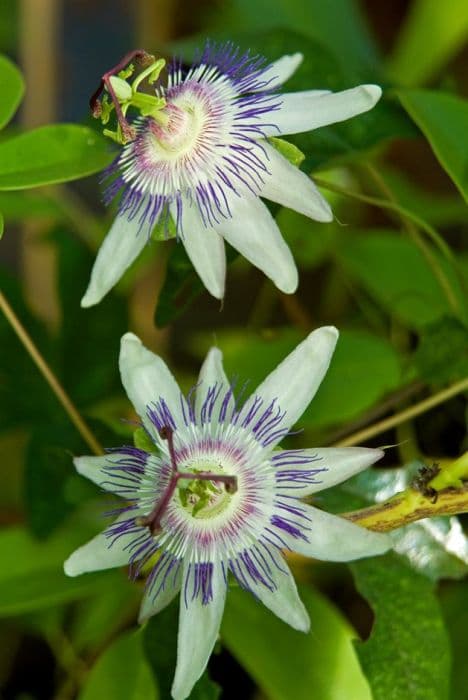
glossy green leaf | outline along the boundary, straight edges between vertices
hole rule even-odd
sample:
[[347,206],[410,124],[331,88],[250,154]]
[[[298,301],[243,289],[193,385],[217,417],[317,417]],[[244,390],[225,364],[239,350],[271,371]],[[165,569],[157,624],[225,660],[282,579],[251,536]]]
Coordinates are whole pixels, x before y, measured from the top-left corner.
[[446,317],[425,328],[413,358],[420,375],[425,381],[434,386],[438,386],[461,379],[468,376],[468,328],[454,318]]
[[22,75],[18,68],[5,55],[0,55],[0,84],[1,88],[0,109],[0,130],[6,125],[14,115],[21,101],[24,91],[24,83]]
[[159,697],[154,683],[152,674],[143,652],[141,634],[137,632],[130,632],[120,637],[111,644],[99,658],[91,670],[84,687],[79,696],[79,700],[102,700],[106,699],[119,700],[155,700]]
[[73,180],[85,177],[100,171],[110,163],[113,157],[107,141],[87,127],[70,124],[60,124],[41,127],[0,142],[0,190],[15,190]]
[[[446,315],[452,315],[453,311],[433,271],[419,249],[407,238],[396,232],[377,230],[362,234],[348,230],[337,249],[341,261],[352,278],[361,285],[373,299],[391,314],[410,327],[418,329]],[[437,263],[446,275],[453,291],[459,301],[460,307],[464,307],[464,296],[455,272],[448,261],[434,252]]]
[[300,595],[311,617],[311,632],[307,634],[296,631],[281,621],[248,593],[238,588],[230,589],[221,630],[223,642],[271,700],[309,700],[314,697],[323,700],[337,700],[342,697],[357,700],[372,700],[369,688],[359,666],[352,642],[357,636],[338,611],[324,598],[311,588],[300,587]]
[[[408,564],[413,568],[431,580],[436,580],[448,578],[457,579],[465,577],[468,573],[468,538],[465,534],[459,519],[454,516],[442,516],[421,520],[393,531],[392,536],[395,551],[404,557]],[[339,513],[347,512],[387,500],[409,487],[423,465],[423,462],[413,462],[400,469],[384,469],[380,468],[368,469],[344,483],[320,493],[315,498],[316,504],[330,512]]]
[[399,84],[411,86],[426,82],[437,73],[450,58],[462,47],[465,40],[468,36],[468,5],[465,0],[449,0],[445,3],[432,0],[416,0],[411,5],[402,29],[399,34],[388,67],[392,75]]
[[432,583],[406,566],[394,553],[382,557],[354,562],[351,567],[358,590],[366,599],[374,610],[375,620],[371,635],[365,643],[356,643],[356,650],[372,691],[373,700],[436,700],[449,700],[450,651],[449,641]]
[[405,109],[427,138],[434,152],[440,163],[454,182],[468,203],[468,144],[466,138],[466,126],[468,122],[468,100],[446,93],[428,90],[400,90],[398,94]]

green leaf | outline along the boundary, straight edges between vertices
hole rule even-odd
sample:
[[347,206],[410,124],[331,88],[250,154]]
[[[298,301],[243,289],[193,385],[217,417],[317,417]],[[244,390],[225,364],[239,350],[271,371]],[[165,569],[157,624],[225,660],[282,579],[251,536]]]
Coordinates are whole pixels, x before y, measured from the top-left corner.
[[292,210],[282,207],[279,212],[276,219],[281,232],[294,254],[296,262],[307,268],[312,268],[319,265],[333,252],[336,235],[336,228],[335,224],[327,225],[315,221]]
[[370,637],[366,642],[355,645],[362,666],[372,690],[373,700],[449,700],[450,655],[449,641],[437,600],[433,592],[433,584],[425,578],[409,569],[396,555],[391,554],[381,557],[354,562],[351,567],[358,590],[369,602],[375,613],[375,623]]
[[465,581],[445,587],[442,592],[441,601],[442,609],[446,625],[450,636],[453,660],[451,679],[451,689],[450,700],[466,700],[466,650],[468,646],[468,588]]
[[2,563],[0,574],[0,616],[5,617],[29,612],[56,605],[73,600],[79,599],[97,591],[105,591],[109,586],[118,585],[119,577],[114,573],[94,574],[73,578],[66,577],[63,571],[63,563],[74,547],[86,541],[88,529],[74,528],[66,528],[45,543],[36,542],[23,528],[13,527],[0,532],[0,556]]
[[2,213],[0,211],[0,239],[2,238],[4,230],[4,218]]
[[102,700],[106,698],[114,700],[156,700],[158,695],[149,666],[143,653],[141,632],[132,632],[123,635],[113,642],[99,658],[93,667],[87,679],[86,684],[79,696],[79,700]]
[[445,317],[425,328],[413,359],[421,377],[427,382],[436,387],[468,376],[468,328],[453,318]]
[[466,137],[466,126],[468,122],[468,101],[451,94],[428,90],[399,90],[398,95],[405,109],[427,138],[434,152],[440,163],[454,182],[468,203],[468,143]]
[[62,213],[56,203],[46,197],[42,192],[26,191],[13,191],[9,192],[0,192],[0,208],[6,221],[16,222],[20,222],[26,219],[51,218],[62,218]]
[[388,341],[363,331],[345,330],[340,332],[340,337],[329,369],[315,397],[299,422],[316,428],[341,423],[350,420],[372,406],[385,395],[399,386],[402,378],[399,357]]
[[[178,606],[175,601],[155,616],[150,619],[144,629],[143,636],[143,643],[146,656],[152,670],[158,686],[160,700],[168,700],[172,697],[170,692],[176,667],[177,654]],[[194,687],[190,695],[190,700],[218,700],[221,689],[214,683],[210,679],[206,670]]]
[[349,698],[353,700],[372,700],[369,688],[359,666],[352,643],[355,633],[337,610],[317,592],[310,588],[301,587],[299,593],[311,617],[312,631],[307,634],[296,631],[281,621],[250,594],[238,588],[231,589],[228,596],[221,631],[223,642],[271,700],[308,700],[315,698],[322,700],[336,700],[340,698]]
[[1,88],[0,105],[0,130],[10,121],[13,116],[21,101],[24,91],[24,83],[22,75],[18,68],[4,55],[0,55],[0,84]]
[[100,171],[110,163],[113,157],[106,140],[87,127],[70,124],[60,124],[41,127],[0,142],[0,190],[15,190],[68,181],[88,176]]
[[437,2],[433,0],[416,0],[411,5],[403,27],[400,31],[396,44],[389,62],[389,70],[396,81],[400,84],[411,86],[423,83],[432,78],[455,53],[461,48],[468,34],[468,5],[465,0],[451,0],[445,3]]
[[[443,516],[421,520],[393,531],[392,536],[395,551],[405,557],[407,564],[428,578],[434,581],[445,578],[460,579],[468,574],[468,540],[457,517]],[[328,511],[339,514],[384,501],[409,487],[423,465],[419,460],[408,464],[402,469],[369,469],[339,485],[317,495],[315,500],[319,506]]]
[[[257,0],[253,3],[248,0],[234,0],[229,5],[229,9],[222,14],[218,14],[220,28],[229,27],[232,40],[236,40],[235,32],[242,31],[247,25],[252,32],[261,32],[267,29],[273,30],[279,28],[304,33],[316,41],[326,45],[329,51],[334,53],[342,65],[355,72],[369,72],[374,73],[378,64],[378,51],[355,0],[328,0],[328,2],[312,2],[306,3],[302,0]],[[302,50],[291,44],[285,53]]]
[[[361,284],[377,303],[402,322],[412,328],[420,329],[445,315],[451,315],[452,310],[431,268],[418,248],[407,238],[395,232],[376,230],[363,233],[348,231],[337,247],[337,252],[345,268],[354,279]],[[464,297],[455,273],[449,262],[434,251],[439,267],[444,271],[462,307],[464,303]]]
[[157,452],[157,448],[154,442],[149,435],[145,428],[139,426],[133,433],[133,440],[135,447],[144,451],[151,453]]

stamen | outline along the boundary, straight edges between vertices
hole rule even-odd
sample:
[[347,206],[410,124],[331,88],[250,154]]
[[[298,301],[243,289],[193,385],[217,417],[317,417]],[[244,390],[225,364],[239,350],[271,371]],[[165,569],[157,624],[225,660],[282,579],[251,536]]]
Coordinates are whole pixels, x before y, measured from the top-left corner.
[[127,66],[133,60],[143,67],[146,67],[155,61],[155,57],[141,49],[136,49],[128,53],[112,68],[103,75],[97,89],[90,99],[90,106],[93,117],[100,118],[102,113],[102,103],[99,97],[106,88],[113,102],[118,122],[120,126],[125,142],[131,141],[135,138],[136,134],[135,128],[129,124],[124,115],[119,101],[112,86],[110,78],[117,74]]
[[135,523],[137,526],[148,527],[153,536],[162,532],[161,519],[177,487],[178,481],[182,479],[196,481],[209,481],[223,483],[228,494],[234,494],[237,490],[237,477],[232,475],[225,475],[206,472],[195,473],[178,471],[177,462],[173,438],[174,432],[172,428],[166,425],[160,429],[159,434],[162,439],[168,442],[168,446],[172,471],[169,483],[160,501],[156,502],[152,510],[147,516],[136,518]]

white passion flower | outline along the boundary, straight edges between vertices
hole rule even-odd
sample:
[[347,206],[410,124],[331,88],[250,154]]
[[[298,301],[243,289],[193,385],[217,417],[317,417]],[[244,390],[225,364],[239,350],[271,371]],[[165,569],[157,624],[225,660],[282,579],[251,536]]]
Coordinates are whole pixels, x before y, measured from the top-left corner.
[[304,132],[348,119],[371,109],[381,97],[381,88],[375,85],[363,85],[336,93],[318,89],[282,94],[277,92],[303,60],[302,54],[286,55],[274,63],[242,53],[231,45],[215,46],[208,44],[200,57],[187,72],[176,61],[168,70],[167,86],[158,83],[156,95],[166,106],[147,117],[140,116],[131,124],[135,138],[125,145],[107,173],[110,178],[105,197],[108,201],[120,196],[118,214],[98,254],[87,290],[81,303],[85,308],[98,303],[115,284],[147,243],[154,225],[167,223],[169,213],[192,264],[209,292],[219,300],[224,297],[226,266],[224,239],[260,269],[285,293],[293,293],[297,289],[298,275],[292,255],[262,198],[281,204],[320,222],[329,222],[333,219],[330,207],[310,178],[287,160],[268,142],[267,138]]
[[382,456],[382,450],[352,447],[344,448],[281,449],[279,445],[313,398],[328,368],[338,335],[332,326],[313,331],[265,380],[240,406],[224,373],[220,351],[214,348],[207,354],[195,389],[185,398],[163,360],[146,349],[135,335],[126,333],[121,342],[120,368],[123,384],[157,452],[147,452],[132,446],[112,450],[104,456],[75,458],[78,472],[124,500],[113,524],[68,557],[64,569],[69,576],[130,564],[133,574],[149,569],[140,615],[141,623],[165,607],[180,592],[177,665],[172,690],[174,700],[185,700],[206,666],[217,638],[230,576],[294,629],[308,632],[309,620],[282,552],[287,549],[309,557],[340,562],[384,553],[391,545],[390,538],[304,503],[303,498],[336,484],[368,467]]

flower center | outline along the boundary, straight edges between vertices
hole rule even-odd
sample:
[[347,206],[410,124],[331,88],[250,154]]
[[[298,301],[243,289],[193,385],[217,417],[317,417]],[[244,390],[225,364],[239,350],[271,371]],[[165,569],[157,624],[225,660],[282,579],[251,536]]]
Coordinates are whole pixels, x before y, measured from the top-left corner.
[[162,119],[150,119],[150,127],[153,155],[158,158],[173,156],[179,157],[191,151],[196,144],[202,125],[202,117],[197,110],[188,105],[182,107],[172,103],[168,103],[162,112]]
[[178,493],[180,502],[187,512],[195,518],[206,519],[213,518],[225,510],[231,499],[231,495],[224,483],[218,481],[196,478],[197,474],[210,475],[215,479],[218,473],[222,476],[222,469],[214,470],[211,465],[207,465],[206,468],[199,469],[191,468],[185,473],[193,474],[193,479],[187,480],[182,478],[179,482],[178,487]]

